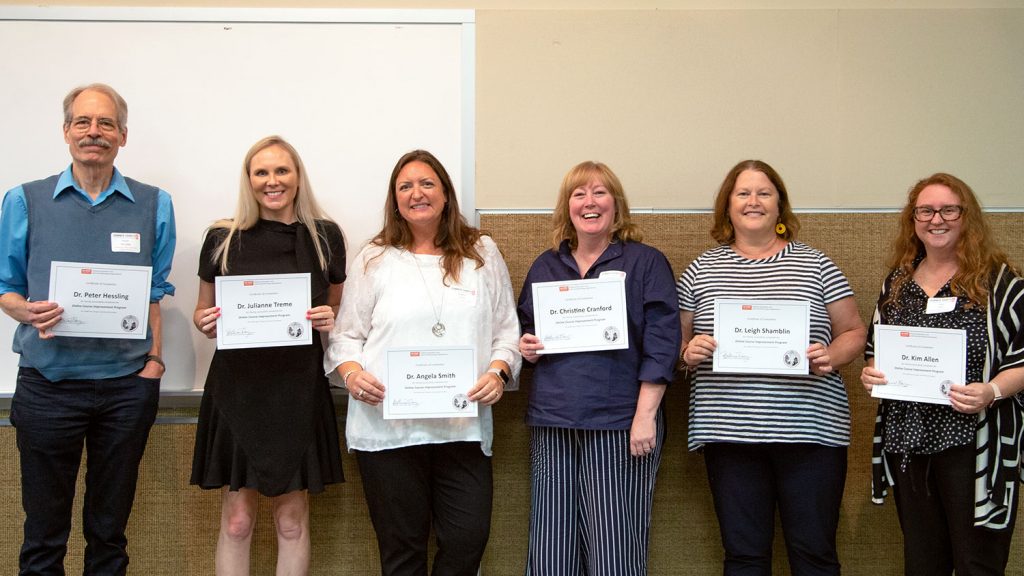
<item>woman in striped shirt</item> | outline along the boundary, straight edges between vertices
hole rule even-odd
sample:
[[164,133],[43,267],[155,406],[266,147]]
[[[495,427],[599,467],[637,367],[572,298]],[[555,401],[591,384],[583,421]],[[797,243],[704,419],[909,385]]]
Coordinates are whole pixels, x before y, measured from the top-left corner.
[[[681,360],[692,373],[688,438],[690,450],[703,450],[725,553],[724,574],[770,574],[775,511],[779,508],[791,569],[793,575],[840,574],[836,549],[836,533],[846,470],[846,450],[849,440],[849,410],[845,387],[837,370],[862,353],[867,334],[846,278],[830,259],[817,250],[795,240],[799,224],[790,206],[784,182],[770,165],[750,159],[738,164],[728,172],[716,198],[712,235],[721,245],[702,254],[680,276],[677,287],[684,344]],[[809,345],[804,351],[809,369],[807,374],[738,374],[712,371],[715,299],[807,301],[809,308]]]

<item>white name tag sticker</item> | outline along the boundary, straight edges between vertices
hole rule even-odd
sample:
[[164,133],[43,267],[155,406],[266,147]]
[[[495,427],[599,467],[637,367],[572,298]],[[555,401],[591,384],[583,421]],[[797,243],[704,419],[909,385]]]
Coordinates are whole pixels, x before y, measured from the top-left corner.
[[453,296],[455,301],[461,302],[466,306],[475,307],[477,303],[477,291],[457,286],[449,286],[449,293]]
[[116,233],[111,233],[111,251],[116,252],[139,253],[141,248],[141,237],[139,233]]
[[957,297],[947,297],[937,298],[933,297],[928,299],[926,310],[926,314],[938,314],[950,312],[955,309],[957,301]]
[[626,272],[617,270],[607,270],[599,273],[599,278],[605,279],[612,278],[619,278],[626,279]]

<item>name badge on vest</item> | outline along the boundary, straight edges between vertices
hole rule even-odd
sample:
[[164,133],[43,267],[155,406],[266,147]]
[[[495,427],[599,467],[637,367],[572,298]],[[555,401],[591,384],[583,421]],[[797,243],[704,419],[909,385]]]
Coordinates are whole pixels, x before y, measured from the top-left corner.
[[139,253],[141,248],[141,237],[139,233],[111,233],[111,248],[112,252],[120,252]]
[[943,297],[939,298],[933,297],[928,299],[926,309],[926,314],[938,314],[950,312],[955,309],[957,301],[957,297]]

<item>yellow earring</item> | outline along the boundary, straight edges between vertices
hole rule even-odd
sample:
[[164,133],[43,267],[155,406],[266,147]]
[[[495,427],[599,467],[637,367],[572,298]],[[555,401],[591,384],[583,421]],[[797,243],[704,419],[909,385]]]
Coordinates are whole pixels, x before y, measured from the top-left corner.
[[775,229],[776,233],[781,236],[785,234],[787,228],[784,223],[779,222],[776,226]]

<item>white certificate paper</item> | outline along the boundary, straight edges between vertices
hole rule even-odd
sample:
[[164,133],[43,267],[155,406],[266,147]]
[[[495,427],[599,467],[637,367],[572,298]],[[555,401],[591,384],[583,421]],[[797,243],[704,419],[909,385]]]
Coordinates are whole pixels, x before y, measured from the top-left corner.
[[714,336],[717,346],[713,356],[713,371],[731,373],[783,374],[808,374],[806,351],[809,345],[809,303],[805,301],[771,300],[714,299]]
[[941,404],[949,404],[948,394],[951,384],[964,384],[966,380],[966,332],[961,330],[885,325],[875,324],[874,329],[875,367],[885,375],[888,384],[873,386],[871,395],[876,398],[882,398]]
[[536,335],[545,346],[538,354],[625,349],[629,347],[629,340],[625,294],[625,278],[620,276],[593,279],[534,283],[532,289]]
[[310,322],[306,317],[306,313],[311,307],[311,282],[309,273],[238,276],[219,276],[215,278],[215,291],[216,305],[221,308],[221,315],[217,321],[217,349],[231,349],[307,345],[312,343]]
[[437,347],[389,349],[386,353],[387,372],[384,383],[386,390],[383,406],[383,419],[452,418],[478,417],[478,403],[468,400],[467,393],[477,381],[475,348],[469,347],[442,348]]
[[147,266],[114,265],[52,261],[50,269],[49,300],[57,303],[64,308],[61,321],[49,330],[58,336],[133,339],[145,339],[147,334],[152,268]]

